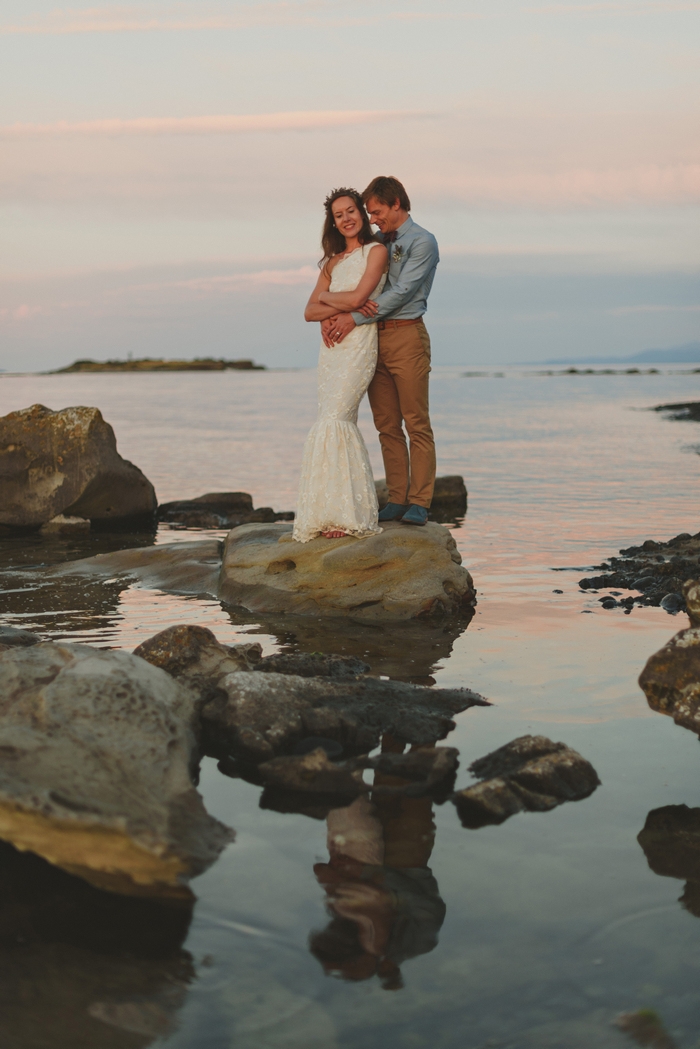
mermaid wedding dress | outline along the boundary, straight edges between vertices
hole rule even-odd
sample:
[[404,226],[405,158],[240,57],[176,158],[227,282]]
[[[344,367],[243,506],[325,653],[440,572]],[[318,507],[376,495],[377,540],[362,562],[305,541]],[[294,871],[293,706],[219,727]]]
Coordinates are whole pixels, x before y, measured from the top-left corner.
[[[357,425],[358,408],[376,370],[378,338],[376,324],[363,324],[354,328],[341,343],[330,348],[321,345],[318,369],[318,417],[308,436],[304,447],[293,540],[307,542],[324,532],[338,530],[359,538],[379,534],[377,496],[366,446]],[[329,291],[336,292],[355,290],[363,276],[372,243],[358,248],[334,266]],[[383,275],[371,298],[377,297],[387,278]]]

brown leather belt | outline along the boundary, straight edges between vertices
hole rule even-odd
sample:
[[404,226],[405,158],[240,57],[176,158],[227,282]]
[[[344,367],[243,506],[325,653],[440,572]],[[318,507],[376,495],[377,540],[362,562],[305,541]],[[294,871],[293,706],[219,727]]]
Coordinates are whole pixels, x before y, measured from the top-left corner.
[[400,327],[422,323],[423,317],[412,319],[404,319],[380,321],[378,323],[378,330],[394,329]]

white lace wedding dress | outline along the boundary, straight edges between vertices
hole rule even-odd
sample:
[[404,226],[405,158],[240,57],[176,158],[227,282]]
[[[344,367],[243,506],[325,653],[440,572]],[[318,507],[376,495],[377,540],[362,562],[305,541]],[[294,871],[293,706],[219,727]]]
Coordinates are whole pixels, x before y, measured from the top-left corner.
[[[359,405],[376,370],[378,337],[376,324],[364,324],[353,329],[340,344],[328,349],[322,342],[318,367],[318,417],[308,436],[304,447],[293,540],[307,542],[324,532],[338,530],[359,538],[379,534],[377,496],[366,446],[357,425]],[[351,291],[357,287],[364,273],[372,244],[362,246],[336,264],[333,270],[330,287],[331,292]],[[387,278],[384,274],[371,297],[379,294]]]

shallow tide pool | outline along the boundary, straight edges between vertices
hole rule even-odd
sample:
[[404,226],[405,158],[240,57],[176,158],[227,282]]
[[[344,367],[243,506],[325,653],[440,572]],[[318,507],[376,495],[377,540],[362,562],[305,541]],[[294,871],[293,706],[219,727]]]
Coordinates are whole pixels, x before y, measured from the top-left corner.
[[[80,1049],[167,1046],[171,1049],[486,1049],[605,1049],[633,1044],[613,1023],[620,1013],[653,1008],[678,1049],[700,1046],[700,918],[682,878],[654,874],[637,839],[651,811],[674,804],[700,810],[700,748],[695,737],[649,709],[636,681],[648,657],[688,621],[655,608],[602,610],[597,594],[580,592],[577,583],[589,568],[630,544],[697,531],[700,426],[645,410],[657,404],[699,398],[700,376],[679,369],[659,375],[547,376],[507,368],[503,377],[465,377],[461,368],[438,368],[433,372],[432,405],[440,474],[462,473],[469,491],[469,512],[453,533],[478,590],[477,612],[468,626],[443,622],[413,632],[231,616],[216,603],[111,586],[56,590],[34,586],[35,565],[74,559],[123,544],[189,540],[201,533],[160,529],[156,537],[94,536],[84,540],[1,540],[2,622],[88,643],[130,649],[168,624],[192,622],[210,627],[222,642],[260,640],[265,650],[350,652],[365,655],[375,673],[446,686],[469,686],[489,698],[494,707],[466,710],[446,742],[460,750],[458,788],[471,782],[468,763],[526,732],[564,741],[593,763],[603,785],[589,798],[546,813],[517,815],[500,826],[464,830],[451,803],[401,815],[398,842],[422,857],[419,878],[389,881],[397,904],[390,933],[392,963],[373,973],[353,963],[352,948],[332,933],[323,881],[328,859],[326,820],[260,808],[261,788],[221,774],[213,760],[204,760],[200,787],[211,814],[236,829],[236,840],[209,871],[192,883],[197,899],[192,918],[146,936],[137,917],[113,914],[122,938],[108,936],[110,899],[76,904],[70,922],[50,921],[42,902],[53,891],[56,911],[69,913],[68,888],[4,873],[5,906],[25,914],[33,933],[0,941],[5,1049]],[[116,430],[119,450],[153,480],[161,502],[219,490],[248,490],[256,505],[293,510],[302,443],[315,413],[314,373],[309,371],[0,377],[0,414],[39,402],[56,409],[76,404],[97,405]],[[384,473],[366,404],[360,417],[377,477]],[[690,855],[687,878],[700,880],[700,863]]]

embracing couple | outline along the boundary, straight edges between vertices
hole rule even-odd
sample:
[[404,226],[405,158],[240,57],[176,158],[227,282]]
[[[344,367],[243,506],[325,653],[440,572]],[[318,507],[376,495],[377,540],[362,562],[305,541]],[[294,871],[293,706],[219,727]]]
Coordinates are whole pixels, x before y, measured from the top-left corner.
[[[305,310],[306,321],[321,322],[322,340],[318,369],[318,416],[305,444],[293,539],[304,543],[316,538],[366,537],[380,533],[379,522],[395,521],[418,526],[426,524],[435,481],[435,447],[429,416],[430,340],[422,319],[439,259],[437,241],[410,218],[410,202],[404,187],[395,177],[375,177],[363,194],[348,188],[335,189],[326,200],[319,279]],[[366,391],[380,438],[390,502],[379,513],[376,491],[367,451],[357,423],[359,405]],[[409,435],[410,455],[403,426]],[[380,230],[375,237],[371,224]]]

